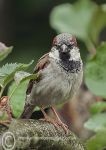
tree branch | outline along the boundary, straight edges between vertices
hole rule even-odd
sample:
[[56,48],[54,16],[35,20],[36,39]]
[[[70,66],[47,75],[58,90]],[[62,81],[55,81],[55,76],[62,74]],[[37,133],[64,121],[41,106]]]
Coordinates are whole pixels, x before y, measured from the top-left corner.
[[28,149],[39,150],[55,150],[53,149],[60,150],[83,150],[87,149],[85,147],[79,139],[78,139],[70,130],[68,135],[65,134],[64,130],[60,127],[59,126],[57,130],[52,124],[38,120],[32,120],[21,119],[17,120],[12,120],[11,125],[10,123],[9,128],[2,126],[0,128],[0,150],[6,147],[6,148],[10,147],[11,149],[13,148],[14,150],[17,149],[30,150]]

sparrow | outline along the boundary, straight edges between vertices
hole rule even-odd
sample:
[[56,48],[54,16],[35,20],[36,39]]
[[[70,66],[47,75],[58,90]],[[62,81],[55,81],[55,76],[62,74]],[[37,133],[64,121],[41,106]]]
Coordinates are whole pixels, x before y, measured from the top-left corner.
[[[39,106],[44,116],[44,121],[47,121],[51,123],[55,126],[61,126],[67,133],[68,129],[67,125],[62,122],[57,113],[54,107],[56,105],[60,104],[65,103],[71,99],[75,95],[81,84],[83,76],[83,64],[80,55],[80,53],[75,36],[72,35],[68,33],[63,33],[58,35],[53,39],[52,46],[50,52],[42,56],[39,60],[34,70],[34,74],[38,74],[38,78],[36,80],[34,79],[30,79],[28,87],[26,93],[26,99],[25,103],[24,110],[21,115],[21,118],[26,119],[30,118],[36,106]],[[49,117],[44,110],[44,109],[48,107],[50,107],[56,118],[55,120]]]

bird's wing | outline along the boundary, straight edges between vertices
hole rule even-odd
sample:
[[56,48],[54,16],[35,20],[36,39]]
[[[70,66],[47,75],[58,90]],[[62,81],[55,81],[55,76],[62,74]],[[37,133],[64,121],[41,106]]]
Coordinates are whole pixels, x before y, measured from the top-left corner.
[[[49,63],[49,53],[48,53],[44,55],[39,59],[37,64],[34,70],[33,74],[39,73],[41,72],[39,71],[45,68]],[[32,92],[31,91],[34,83],[35,85],[35,82],[39,82],[40,80],[40,73],[39,75],[39,77],[36,79],[31,79],[29,82],[28,87],[26,93],[26,95],[28,95]]]

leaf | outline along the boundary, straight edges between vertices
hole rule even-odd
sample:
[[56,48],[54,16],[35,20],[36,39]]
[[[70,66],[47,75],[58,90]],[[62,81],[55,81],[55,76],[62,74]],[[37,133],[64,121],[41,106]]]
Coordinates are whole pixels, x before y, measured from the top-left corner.
[[58,32],[67,32],[75,35],[76,36],[80,39],[84,41],[89,38],[89,27],[91,23],[94,14],[97,9],[97,5],[95,4],[89,0],[80,0],[78,1],[72,5],[67,3],[68,4],[63,4],[55,7],[52,11],[50,17],[50,23],[53,28]]
[[95,44],[98,42],[99,35],[102,30],[106,25],[106,11],[105,7],[106,9],[106,4],[102,4],[104,5],[99,5],[98,8],[94,14],[89,28],[90,36],[92,40]]
[[37,79],[38,75],[36,74],[31,74],[27,72],[21,71],[17,72],[16,71],[14,78],[16,82],[17,85],[26,80],[31,79]]
[[13,79],[16,72],[18,71],[27,69],[33,62],[32,60],[29,64],[16,63],[12,64],[13,63],[8,64],[8,63],[1,68],[0,69],[0,86],[1,84],[3,88],[4,87]]
[[[16,118],[20,116],[24,108],[26,96],[26,91],[28,83],[30,79],[35,79],[39,76],[36,74],[32,74],[22,71],[18,71],[20,72],[16,72],[14,78],[15,78],[15,82],[13,82],[13,83],[9,88],[8,96],[10,97],[10,104],[13,111],[13,113]],[[40,109],[37,107],[34,109],[38,111]]]
[[96,47],[93,45],[98,45],[98,40],[100,32],[101,32],[106,25],[106,4],[100,5],[98,5],[90,0],[79,0],[73,4],[68,4],[68,3],[57,6],[52,10],[50,17],[50,23],[52,27],[53,28],[59,33],[66,32],[70,33],[74,35],[84,42],[88,50],[93,53],[93,49]]
[[10,47],[5,46],[4,44],[0,42],[0,61],[1,61],[7,57],[10,52],[11,54],[13,47],[12,46]]
[[92,104],[90,108],[90,112],[93,114],[96,114],[101,112],[105,110],[106,110],[106,102],[97,102],[93,104]]
[[85,81],[87,86],[91,91],[93,93],[98,96],[100,96],[106,98],[106,43],[103,43],[97,50],[97,52],[94,58],[93,59],[89,59],[86,65],[85,70]]
[[[25,80],[21,80],[20,85],[19,83],[17,87],[17,85],[14,81],[11,86],[9,88],[8,95],[10,98],[10,105],[12,109],[13,113],[16,118],[20,117],[21,114],[24,109],[25,102],[26,96],[26,92],[29,80],[26,78],[23,79]],[[41,109],[39,107],[35,107],[35,111],[39,111]],[[11,95],[12,92],[12,97]]]
[[103,131],[100,131],[95,135],[88,140],[86,145],[87,145],[88,150],[105,150],[106,146],[106,130],[101,130]]
[[25,81],[20,84],[19,85],[17,89],[16,88],[17,86],[15,82],[14,81],[10,87],[9,86],[8,96],[10,96],[13,90],[16,89],[10,100],[10,105],[14,115],[16,118],[20,116],[24,108],[25,101],[26,95],[26,91],[28,83],[28,79],[27,81]]
[[102,130],[106,129],[106,118],[105,120],[106,116],[106,113],[102,113],[94,115],[84,124],[84,127],[88,129],[96,132]]

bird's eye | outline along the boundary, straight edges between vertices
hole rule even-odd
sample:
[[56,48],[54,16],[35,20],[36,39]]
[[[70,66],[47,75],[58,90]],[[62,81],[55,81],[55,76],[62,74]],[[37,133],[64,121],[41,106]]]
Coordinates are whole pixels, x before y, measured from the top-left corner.
[[61,49],[61,46],[56,44],[54,45],[58,50]]

